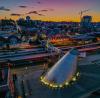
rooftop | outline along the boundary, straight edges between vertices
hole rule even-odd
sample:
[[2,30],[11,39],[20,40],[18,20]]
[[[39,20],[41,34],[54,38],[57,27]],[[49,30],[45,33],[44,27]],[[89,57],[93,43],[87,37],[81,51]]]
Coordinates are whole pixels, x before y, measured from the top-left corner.
[[[27,95],[27,98],[34,98],[32,97],[37,98],[86,98],[86,96],[99,89],[100,89],[100,68],[99,64],[100,66],[100,61],[96,62],[97,63],[92,62],[91,64],[87,64],[83,65],[83,64],[78,65],[78,69],[80,73],[80,75],[78,79],[73,83],[69,85],[68,86],[61,89],[57,89],[50,87],[47,86],[41,83],[40,78],[42,71],[40,68],[40,67],[33,70],[32,68],[30,69],[29,70],[29,74],[28,71],[25,76],[26,77],[23,77],[25,84],[25,86],[27,86],[26,79],[27,76],[29,78],[27,78],[30,84],[31,84],[32,94],[31,96]],[[22,77],[20,76],[18,77],[22,79]],[[28,93],[26,89],[25,91],[27,93]],[[33,73],[30,74],[30,72],[31,72]]]

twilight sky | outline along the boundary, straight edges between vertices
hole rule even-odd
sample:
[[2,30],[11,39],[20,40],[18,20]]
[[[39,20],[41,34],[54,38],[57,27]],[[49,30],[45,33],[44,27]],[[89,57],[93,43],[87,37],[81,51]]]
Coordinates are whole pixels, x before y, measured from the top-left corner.
[[59,21],[78,21],[80,20],[80,16],[79,13],[81,10],[85,10],[90,9],[89,11],[83,14],[84,15],[92,15],[93,17],[93,21],[100,21],[100,0],[0,0],[0,19],[4,18],[6,15],[6,18],[11,18],[16,20],[17,19],[20,17],[24,17],[28,15],[31,16],[32,19],[44,20]]

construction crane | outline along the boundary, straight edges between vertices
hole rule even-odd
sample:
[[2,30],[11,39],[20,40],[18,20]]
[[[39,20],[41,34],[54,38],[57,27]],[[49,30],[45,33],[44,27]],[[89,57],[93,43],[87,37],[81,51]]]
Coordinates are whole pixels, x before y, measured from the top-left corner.
[[89,9],[87,10],[83,10],[79,12],[80,16],[80,21],[82,18],[83,14],[91,10]]

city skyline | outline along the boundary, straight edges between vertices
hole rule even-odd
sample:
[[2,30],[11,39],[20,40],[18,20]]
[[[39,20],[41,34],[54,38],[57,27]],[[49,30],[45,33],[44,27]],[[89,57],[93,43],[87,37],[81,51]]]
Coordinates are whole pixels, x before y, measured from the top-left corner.
[[6,17],[6,18],[10,18],[15,20],[21,17],[22,18],[26,18],[24,17],[29,16],[33,19],[36,20],[53,21],[80,21],[80,17],[79,13],[80,11],[90,9],[89,11],[83,14],[84,15],[88,15],[93,16],[93,21],[98,22],[100,22],[100,15],[99,10],[100,12],[99,3],[100,5],[100,0],[89,0],[91,1],[83,0],[85,1],[81,0],[15,0],[17,1],[13,0],[0,0],[0,19],[2,19]]

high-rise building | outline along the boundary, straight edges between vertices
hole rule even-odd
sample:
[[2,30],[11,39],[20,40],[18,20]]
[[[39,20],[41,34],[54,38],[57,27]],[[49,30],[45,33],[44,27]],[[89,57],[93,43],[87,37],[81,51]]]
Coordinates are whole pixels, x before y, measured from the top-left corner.
[[81,27],[91,27],[92,17],[93,16],[83,16],[81,20]]
[[83,16],[83,19],[82,17],[81,22],[87,23],[91,23],[92,20],[92,16]]
[[81,27],[81,31],[84,32],[91,32],[91,30],[93,30],[92,20],[92,16],[83,16],[81,20],[80,27]]

